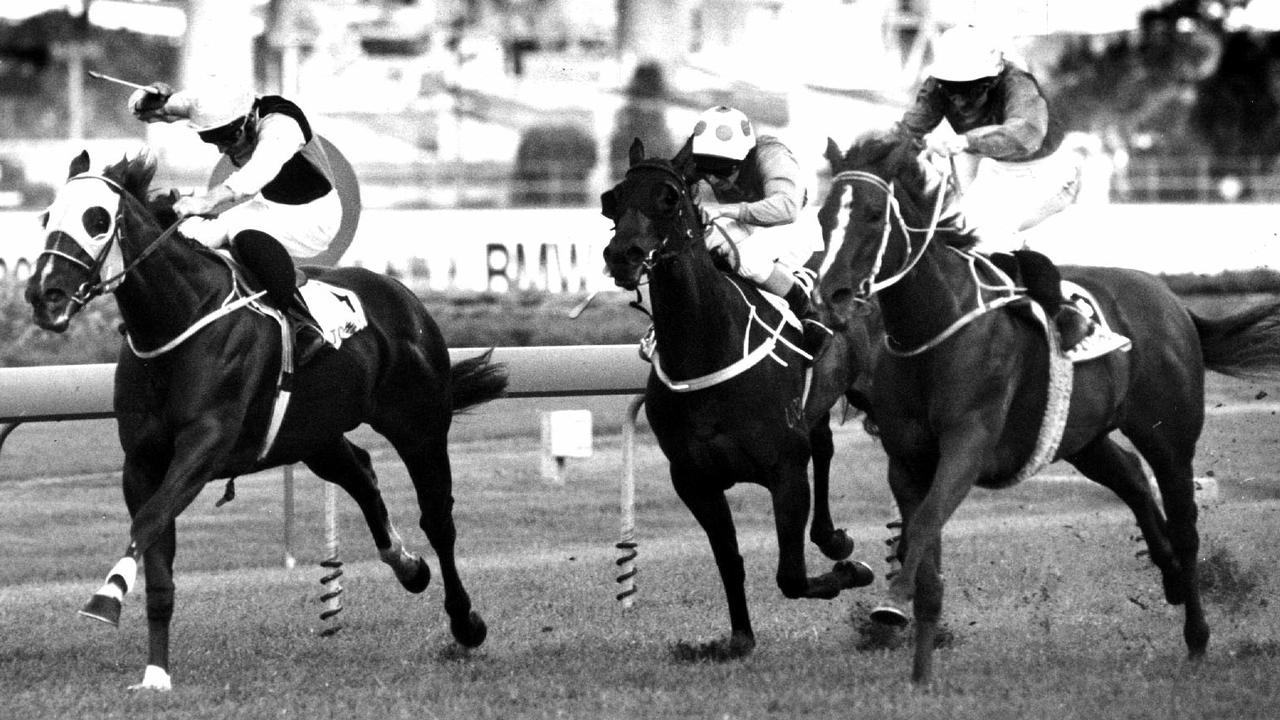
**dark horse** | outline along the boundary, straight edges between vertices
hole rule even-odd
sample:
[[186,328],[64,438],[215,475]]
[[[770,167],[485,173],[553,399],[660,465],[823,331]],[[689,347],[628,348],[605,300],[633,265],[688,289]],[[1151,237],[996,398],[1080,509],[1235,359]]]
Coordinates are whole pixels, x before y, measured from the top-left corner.
[[[292,400],[270,453],[259,458],[271,417],[282,353],[281,330],[269,316],[243,308],[220,316],[163,354],[142,359],[215,313],[234,295],[231,269],[219,255],[180,235],[164,232],[145,198],[156,168],[153,156],[146,152],[108,167],[100,174],[90,173],[87,153],[71,162],[70,178],[43,219],[47,243],[26,291],[37,325],[61,333],[81,305],[98,292],[112,287],[129,336],[116,370],[114,403],[124,455],[123,491],[133,524],[125,554],[81,613],[117,625],[122,599],[133,586],[138,559],[144,560],[149,641],[148,669],[141,688],[169,688],[169,627],[174,608],[175,519],[210,481],[300,461],[323,479],[340,486],[359,504],[382,558],[411,593],[425,590],[432,574],[423,558],[407,551],[385,508],[368,452],[346,440],[344,433],[365,422],[389,439],[408,468],[420,504],[421,525],[437,555],[444,584],[444,601],[455,639],[464,646],[479,646],[488,632],[459,578],[455,562],[452,481],[446,438],[455,412],[499,396],[506,387],[505,369],[482,355],[452,364],[438,327],[412,292],[393,279],[355,267],[318,272],[319,280],[357,292],[368,315],[368,325],[335,348],[323,350],[292,377]],[[102,277],[110,268],[123,266],[114,277]]]
[[[981,264],[943,242],[930,226],[939,193],[947,192],[941,174],[918,155],[916,144],[877,132],[860,139],[843,157],[832,143],[827,154],[835,172],[826,206],[837,205],[845,227],[821,283],[821,294],[832,312],[845,315],[872,295],[878,298],[886,337],[872,379],[872,406],[889,462],[888,480],[906,526],[897,552],[902,565],[874,619],[904,625],[912,601],[916,622],[913,680],[927,683],[943,595],[940,567],[942,527],[974,485],[997,489],[1012,485],[1033,453],[1048,399],[1049,351],[1044,333],[1027,312],[1027,301],[983,313],[956,331],[955,322],[975,309]],[[1210,636],[1197,583],[1198,536],[1192,462],[1204,417],[1203,383],[1206,368],[1226,374],[1256,374],[1280,369],[1280,302],[1249,309],[1221,319],[1205,319],[1190,312],[1158,278],[1125,268],[1064,268],[1064,276],[1091,291],[1114,328],[1134,341],[1132,349],[1075,365],[1069,413],[1054,459],[1063,458],[1092,480],[1114,491],[1132,510],[1161,576],[1167,602],[1185,605],[1184,637],[1191,659],[1203,657]],[[1163,501],[1163,512],[1153,496],[1137,455],[1121,447],[1110,435],[1120,429],[1151,467]]]
[[772,494],[779,551],[777,584],[787,598],[833,598],[845,589],[867,584],[873,579],[869,567],[845,560],[853,546],[841,531],[833,531],[823,487],[817,490],[819,501],[812,535],[828,556],[840,560],[829,573],[808,577],[804,555],[804,528],[811,510],[807,468],[811,451],[811,427],[830,444],[830,428],[825,422],[834,397],[807,413],[803,403],[806,371],[799,353],[800,331],[784,323],[783,317],[750,282],[720,271],[703,241],[704,230],[687,182],[691,169],[688,145],[671,161],[645,157],[639,139],[632,146],[626,179],[602,197],[603,214],[615,222],[615,232],[603,256],[617,285],[633,290],[648,276],[657,347],[645,397],[646,415],[670,466],[673,487],[708,536],[728,600],[732,635],[693,650],[694,657],[717,658],[745,656],[755,643],[744,591],[744,567],[725,490],[739,482],[759,483]]

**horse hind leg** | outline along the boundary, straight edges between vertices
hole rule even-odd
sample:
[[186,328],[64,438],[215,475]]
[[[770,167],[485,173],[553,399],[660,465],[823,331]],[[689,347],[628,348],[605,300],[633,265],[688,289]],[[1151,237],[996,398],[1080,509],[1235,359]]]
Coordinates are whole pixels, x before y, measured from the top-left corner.
[[1171,603],[1184,605],[1184,635],[1190,659],[1198,659],[1204,656],[1211,632],[1206,621],[1199,586],[1198,561],[1200,542],[1197,526],[1198,510],[1196,503],[1192,455],[1199,430],[1198,425],[1194,434],[1184,433],[1180,442],[1169,442],[1167,433],[1158,443],[1143,435],[1132,437],[1135,446],[1151,466],[1159,488],[1165,511],[1167,535],[1178,572],[1165,582],[1166,597]]
[[421,593],[428,586],[431,576],[430,568],[422,557],[408,552],[401,537],[391,521],[380,491],[368,452],[343,438],[339,442],[326,445],[326,449],[306,459],[305,463],[317,476],[342,488],[355,500],[362,512],[382,561],[390,567],[403,587],[411,593]]
[[1172,605],[1185,604],[1184,636],[1192,659],[1202,656],[1207,646],[1209,630],[1199,595],[1197,572],[1198,535],[1196,528],[1193,476],[1189,459],[1180,463],[1146,440],[1134,438],[1134,443],[1147,459],[1156,475],[1170,518],[1166,520],[1152,494],[1138,458],[1108,438],[1101,438],[1068,460],[1087,477],[1110,489],[1131,508],[1146,542],[1151,559],[1160,571],[1166,599]]
[[479,613],[473,609],[471,600],[458,572],[455,553],[456,531],[453,515],[452,475],[446,439],[443,435],[430,440],[410,442],[394,436],[392,441],[408,469],[415,488],[421,513],[420,526],[436,553],[444,590],[444,607],[450,618],[450,629],[456,641],[462,646],[470,648],[481,646],[487,636],[487,626]]

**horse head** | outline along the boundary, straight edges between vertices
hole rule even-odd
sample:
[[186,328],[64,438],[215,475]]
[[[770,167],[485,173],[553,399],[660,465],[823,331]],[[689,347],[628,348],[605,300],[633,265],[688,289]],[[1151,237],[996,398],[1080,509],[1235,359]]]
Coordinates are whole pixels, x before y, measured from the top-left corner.
[[144,204],[145,195],[156,170],[156,159],[145,146],[139,153],[124,158],[101,173],[91,173],[88,152],[82,152],[71,162],[67,180],[48,209],[40,218],[46,242],[26,289],[25,297],[32,306],[34,323],[47,330],[63,333],[75,313],[97,293],[113,290],[122,278],[127,250],[120,244],[143,227],[154,227],[157,223]]
[[821,300],[836,318],[847,321],[872,295],[903,277],[929,248],[928,244],[914,246],[913,235],[929,230],[946,198],[943,178],[920,155],[919,143],[890,131],[873,131],[862,136],[843,154],[830,138],[825,156],[831,167],[832,187],[818,213],[828,248],[820,285]]
[[690,247],[701,247],[702,232],[698,212],[687,182],[692,170],[691,148],[688,144],[670,161],[659,158],[645,158],[643,144],[637,137],[630,149],[630,166],[622,182],[601,196],[602,214],[614,222],[614,233],[603,254],[607,269],[617,285],[626,289],[635,289],[653,266],[664,259],[675,257]]

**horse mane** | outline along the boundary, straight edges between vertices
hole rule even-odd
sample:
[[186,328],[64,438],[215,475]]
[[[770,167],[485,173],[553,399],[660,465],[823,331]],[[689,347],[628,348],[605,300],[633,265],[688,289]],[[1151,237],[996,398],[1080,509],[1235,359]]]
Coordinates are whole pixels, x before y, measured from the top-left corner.
[[914,137],[893,129],[874,129],[861,134],[846,152],[840,162],[843,169],[858,169],[873,173],[894,184],[896,188],[918,212],[927,213],[932,207],[939,189],[952,194],[944,206],[944,210],[954,202],[954,189],[944,186],[945,176],[931,163],[922,157],[923,143]]

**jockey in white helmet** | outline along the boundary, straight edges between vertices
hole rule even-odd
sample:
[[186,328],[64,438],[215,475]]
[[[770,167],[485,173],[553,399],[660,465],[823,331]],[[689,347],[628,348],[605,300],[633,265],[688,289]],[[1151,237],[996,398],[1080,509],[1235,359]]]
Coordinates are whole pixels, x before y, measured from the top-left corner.
[[[977,251],[1013,254],[1021,268],[1030,294],[1055,318],[1066,354],[1077,362],[1129,347],[1129,340],[1093,322],[1062,297],[1058,269],[1047,257],[1024,247],[1019,233],[1072,204],[1078,191],[1083,157],[1070,149],[1061,149],[1064,133],[1036,79],[1028,72],[1007,61],[997,43],[979,28],[959,25],[946,31],[936,42],[934,59],[914,101],[897,125],[898,131],[923,142],[929,151],[947,157],[965,153],[978,157],[978,171],[954,209],[962,215],[966,237]],[[932,133],[945,118],[956,134],[952,135]]]
[[715,106],[700,115],[690,139],[696,173],[695,196],[709,229],[706,239],[708,248],[727,257],[738,274],[752,281],[762,289],[784,298],[805,326],[805,351],[817,358],[831,332],[817,321],[809,300],[822,248],[821,231],[807,223],[797,223],[807,199],[803,174],[791,151],[776,137],[756,134],[752,123],[743,112],[724,106]]
[[176,92],[166,84],[159,81],[134,92],[127,103],[131,112],[144,122],[186,122],[204,142],[214,145],[236,169],[220,184],[203,193],[179,198],[172,208],[183,219],[180,232],[212,248],[229,246],[235,256],[262,284],[277,307],[299,313],[304,321],[311,319],[297,288],[293,257],[308,258],[323,252],[336,236],[343,214],[330,165],[300,107],[274,94],[258,97],[245,88],[219,83]]

